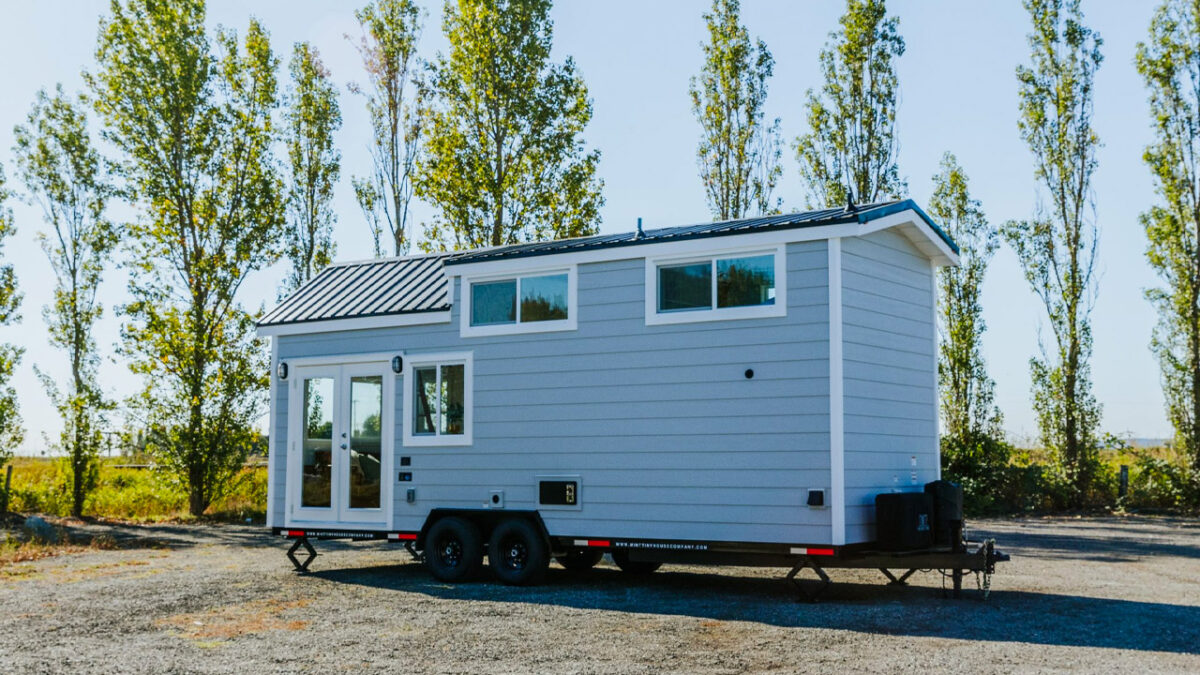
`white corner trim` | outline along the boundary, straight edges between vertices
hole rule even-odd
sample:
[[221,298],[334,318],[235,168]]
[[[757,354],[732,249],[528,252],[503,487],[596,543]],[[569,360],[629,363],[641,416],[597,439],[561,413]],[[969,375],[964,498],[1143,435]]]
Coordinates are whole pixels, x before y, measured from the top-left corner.
[[930,262],[931,273],[933,319],[932,323],[933,331],[933,355],[934,429],[934,452],[936,471],[936,479],[941,481],[942,471],[940,447],[940,426],[941,422],[940,409],[940,380],[939,373],[940,351],[939,316],[939,286],[938,282],[939,266],[934,260]]
[[842,314],[842,243],[840,238],[831,238],[828,243],[829,330],[830,416],[831,532],[833,545],[840,546],[846,544],[846,516],[844,442],[844,402]]
[[[682,256],[655,256],[645,258],[644,304],[646,325],[665,325],[728,320],[750,319],[787,316],[787,260],[785,243],[767,247],[714,248]],[[774,254],[775,278],[775,302],[769,305],[717,308],[714,296],[712,309],[704,309],[658,313],[658,267],[662,265],[681,264],[741,256],[765,255]],[[715,288],[716,280],[714,275],[713,283]]]
[[257,335],[261,337],[269,337],[371,329],[447,323],[451,320],[451,311],[437,311],[367,317],[356,317],[263,326],[257,327]]
[[[403,443],[404,447],[469,446],[473,444],[473,351],[457,352],[427,353],[406,354],[404,355],[402,407],[404,418],[401,423]],[[414,409],[413,392],[414,381],[413,372],[415,367],[435,365],[464,364],[464,435],[414,435],[412,422]]]
[[280,449],[276,431],[278,427],[277,422],[277,406],[276,402],[277,388],[278,344],[272,339],[269,378],[269,401],[267,429],[268,439],[268,458],[267,467],[268,473],[266,527],[274,527],[274,499],[276,495],[275,471],[274,466]]
[[[577,330],[578,320],[578,299],[577,264],[565,265],[546,267],[528,267],[514,273],[464,276],[459,279],[460,286],[459,290],[461,307],[460,318],[460,337],[464,338],[533,333],[568,331]],[[567,290],[568,318],[564,320],[528,322],[482,326],[474,326],[470,325],[471,311],[471,284],[550,275],[567,274]],[[520,302],[520,289],[518,280],[518,314]],[[456,283],[452,277],[450,283]]]

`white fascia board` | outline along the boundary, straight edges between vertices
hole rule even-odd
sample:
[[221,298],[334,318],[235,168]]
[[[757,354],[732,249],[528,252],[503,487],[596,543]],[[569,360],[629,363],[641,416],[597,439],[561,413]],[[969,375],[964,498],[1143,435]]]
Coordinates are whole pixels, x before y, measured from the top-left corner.
[[515,274],[535,268],[654,257],[659,258],[707,254],[713,251],[740,249],[767,248],[781,244],[828,239],[832,237],[855,236],[860,226],[856,222],[806,228],[797,228],[740,234],[703,237],[678,241],[653,241],[642,244],[486,261],[444,265],[445,274],[449,277]]
[[859,236],[894,227],[904,227],[906,236],[913,238],[918,247],[941,266],[958,265],[958,256],[941,237],[937,235],[914,209],[906,210],[862,223],[848,223],[810,227],[800,227],[732,235],[719,235],[675,241],[652,241],[642,244],[494,260],[444,265],[445,274],[450,278],[516,274],[528,269],[633,259],[701,255],[717,249],[769,247],[774,245]]
[[958,266],[960,257],[913,209],[903,211],[866,222],[859,226],[858,237],[888,229],[897,228],[938,266]]
[[450,322],[450,310],[440,311],[367,317],[355,317],[264,326],[257,327],[257,336],[262,337],[269,337],[384,328],[445,323]]
[[[405,353],[402,349],[392,352],[357,353],[346,354],[334,353],[317,356],[301,357],[277,360],[287,363],[289,367],[336,366],[369,363],[390,363],[395,356],[405,357]],[[289,381],[292,376],[289,372]]]

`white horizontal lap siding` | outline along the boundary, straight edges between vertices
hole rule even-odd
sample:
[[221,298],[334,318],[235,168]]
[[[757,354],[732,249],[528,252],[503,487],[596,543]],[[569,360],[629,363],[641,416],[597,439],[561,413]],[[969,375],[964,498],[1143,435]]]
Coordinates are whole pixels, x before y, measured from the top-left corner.
[[[461,338],[457,302],[449,324],[280,338],[281,359],[341,353],[472,352],[474,367],[474,442],[470,447],[397,449],[397,470],[413,472],[413,483],[397,483],[396,528],[416,528],[433,506],[481,508],[491,489],[504,489],[507,508],[536,508],[536,475],[580,475],[582,510],[542,512],[553,534],[824,543],[829,541],[829,510],[812,510],[803,504],[806,487],[829,487],[827,253],[823,240],[787,246],[788,313],[785,317],[645,326],[644,261],[628,260],[583,264],[578,267],[578,328],[574,331]],[[404,503],[407,487],[417,490],[417,504]],[[412,466],[400,468],[399,456],[411,456]],[[756,371],[753,380],[743,376],[747,367]]]
[[938,477],[937,414],[932,270],[929,259],[899,232],[885,231],[843,241],[843,314],[845,415],[846,503],[847,544],[874,539],[874,496],[882,492],[920,490],[925,483]]

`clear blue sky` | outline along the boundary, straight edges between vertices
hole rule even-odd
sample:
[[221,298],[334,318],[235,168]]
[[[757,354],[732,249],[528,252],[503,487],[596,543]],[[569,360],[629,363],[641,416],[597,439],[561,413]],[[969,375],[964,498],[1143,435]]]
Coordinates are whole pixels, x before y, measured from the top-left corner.
[[[604,232],[631,230],[639,216],[651,227],[709,220],[694,160],[698,130],[687,99],[688,78],[699,70],[707,1],[657,1],[559,2],[554,10],[556,59],[573,56],[590,89],[595,111],[585,139],[602,152],[600,171],[605,183]],[[1015,66],[1027,59],[1027,19],[1018,2],[973,3],[914,0],[890,3],[908,47],[898,66],[903,98],[899,109],[900,169],[918,203],[927,202],[940,157],[946,149],[956,153],[992,223],[1030,216],[1036,200],[1031,158],[1017,135]],[[1145,91],[1132,64],[1135,45],[1146,34],[1152,3],[1083,2],[1087,22],[1103,36],[1105,61],[1096,78],[1096,129],[1104,145],[1094,186],[1101,230],[1099,299],[1094,315],[1094,378],[1105,430],[1143,437],[1168,437],[1157,366],[1147,348],[1155,318],[1142,293],[1157,282],[1144,259],[1145,239],[1136,217],[1153,201],[1152,183],[1140,155],[1151,138]],[[97,22],[109,3],[78,0],[0,1],[0,160],[12,181],[15,171],[11,157],[12,126],[23,121],[36,91],[61,81],[69,91],[82,87],[81,71],[92,68]],[[1028,359],[1037,349],[1043,311],[1022,278],[1011,251],[1002,248],[989,273],[984,294],[988,327],[984,345],[1009,433],[1021,440],[1036,431],[1029,401]],[[805,128],[802,105],[805,89],[819,86],[818,54],[844,3],[743,0],[743,18],[751,33],[766,40],[777,61],[767,108],[779,118],[789,144]],[[41,451],[44,432],[57,433],[56,416],[34,374],[33,365],[62,376],[62,357],[46,345],[41,309],[50,299],[52,277],[34,234],[44,227],[39,209],[14,202],[19,232],[4,253],[15,265],[25,296],[22,324],[0,329],[0,338],[27,348],[16,379],[28,433],[23,452]],[[313,41],[340,85],[361,78],[359,58],[344,34],[358,35],[353,2],[211,0],[209,22],[243,30],[251,13],[265,23],[277,53],[286,58],[294,41]],[[361,101],[343,89],[343,178],[336,195],[338,259],[369,258],[370,239],[349,185],[349,176],[367,171],[368,128]],[[138,383],[123,364],[109,358],[100,371],[109,395],[122,397],[136,390]],[[284,271],[279,267],[258,274],[243,295],[248,306],[271,302]],[[779,192],[788,211],[804,208],[803,190],[790,146]],[[440,3],[429,3],[421,53],[427,57],[444,48]],[[103,286],[102,299],[109,309],[125,301],[125,275],[114,269]],[[102,351],[113,356],[120,320],[109,310],[97,333]],[[113,217],[131,217],[128,209],[114,208]],[[419,205],[418,219],[430,211]]]

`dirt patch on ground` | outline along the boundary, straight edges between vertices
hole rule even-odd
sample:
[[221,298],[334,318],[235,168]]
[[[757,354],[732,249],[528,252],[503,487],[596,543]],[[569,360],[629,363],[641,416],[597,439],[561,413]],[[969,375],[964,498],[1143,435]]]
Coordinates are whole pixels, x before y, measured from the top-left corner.
[[994,536],[1014,560],[1001,566],[987,603],[971,592],[962,600],[944,598],[942,577],[935,572],[916,574],[910,587],[887,586],[879,572],[832,570],[835,586],[820,604],[799,603],[783,578],[785,570],[670,566],[646,578],[630,579],[607,562],[584,574],[553,567],[544,586],[514,589],[483,581],[454,585],[437,583],[399,547],[382,543],[319,543],[312,575],[296,575],[284,557],[285,543],[254,527],[202,525],[132,526],[82,522],[72,536],[109,536],[119,547],[11,564],[0,569],[0,656],[7,672],[326,672],[338,670],[469,673],[697,673],[955,670],[975,672],[1050,670],[1200,672],[1200,522],[1180,519],[1112,517],[975,522],[978,536]]
[[284,613],[308,606],[309,600],[286,601],[281,599],[265,599],[212,608],[199,612],[179,614],[157,620],[156,625],[160,627],[173,628],[176,634],[195,640],[227,640],[246,635],[278,630],[300,631],[311,625],[309,621],[284,618]]

